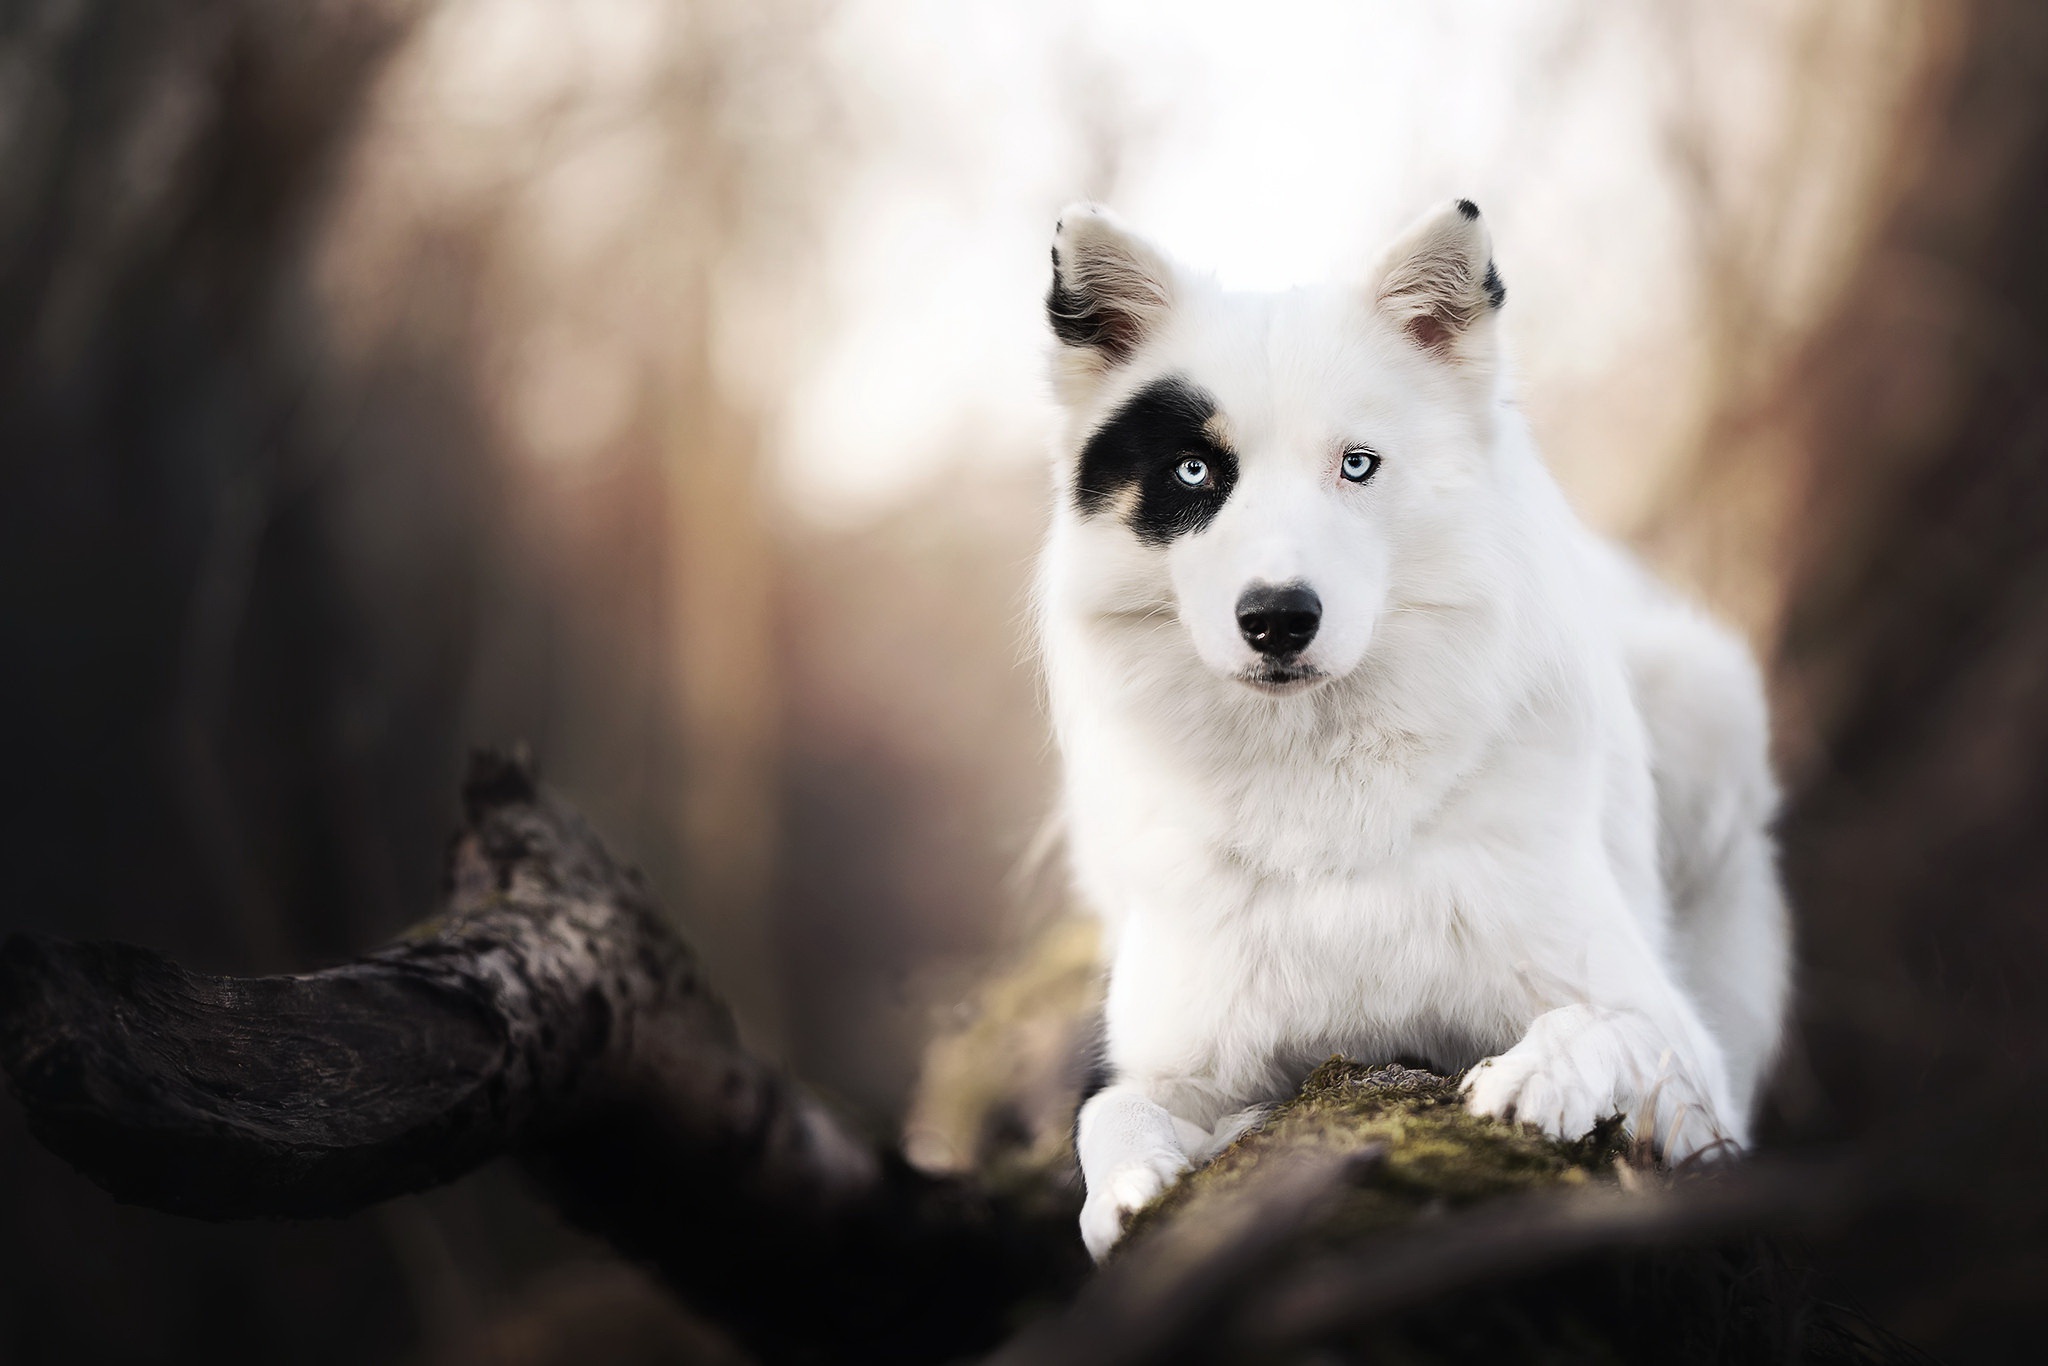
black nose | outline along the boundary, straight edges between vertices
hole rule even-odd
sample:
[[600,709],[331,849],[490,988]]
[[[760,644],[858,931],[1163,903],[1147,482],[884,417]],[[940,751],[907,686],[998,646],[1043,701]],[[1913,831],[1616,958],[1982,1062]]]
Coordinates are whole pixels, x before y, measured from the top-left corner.
[[1273,657],[1295,654],[1306,648],[1317,633],[1322,609],[1318,595],[1305,584],[1297,583],[1282,585],[1255,585],[1245,590],[1236,604],[1236,616],[1243,638],[1256,652]]

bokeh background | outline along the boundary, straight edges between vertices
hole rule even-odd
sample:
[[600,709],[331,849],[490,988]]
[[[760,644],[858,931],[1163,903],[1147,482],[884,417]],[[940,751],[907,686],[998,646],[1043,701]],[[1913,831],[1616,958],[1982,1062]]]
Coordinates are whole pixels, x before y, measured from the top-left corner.
[[[1041,305],[1051,222],[1069,199],[1102,199],[1196,265],[1259,288],[1344,274],[1432,201],[1469,195],[1493,223],[1525,407],[1576,504],[1749,634],[1773,668],[1807,973],[1800,1036],[1772,1107],[1783,1146],[1889,1142],[1959,1097],[1999,1096],[1993,1117],[1953,1138],[2002,1183],[1929,1195],[1816,1236],[1823,1285],[1958,1360],[1996,1359],[2048,1288],[2041,1178],[1997,1163],[2048,1136],[2041,993],[2043,620],[2042,203],[2048,184],[2048,31],[2030,5],[1989,0],[1467,0],[1457,4],[858,0],[10,0],[0,24],[0,927],[140,941],[210,971],[290,971],[362,952],[429,909],[466,749],[516,738],[652,880],[763,1047],[882,1133],[900,1125],[925,1052],[982,971],[1060,913],[1057,881],[1030,873],[1053,776],[1024,615],[1033,552],[1052,495]],[[0,1104],[0,1360],[307,1363],[725,1359],[636,1274],[562,1229],[502,1171],[331,1225],[204,1226],[113,1205],[36,1147]],[[1969,721],[1933,767],[1902,756],[1899,715]]]

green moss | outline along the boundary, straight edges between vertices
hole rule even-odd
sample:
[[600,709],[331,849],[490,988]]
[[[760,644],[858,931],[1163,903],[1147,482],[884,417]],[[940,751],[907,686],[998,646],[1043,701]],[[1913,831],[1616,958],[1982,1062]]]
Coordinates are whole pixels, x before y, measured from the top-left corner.
[[1394,1065],[1368,1067],[1334,1056],[1312,1072],[1297,1094],[1199,1170],[1187,1176],[1135,1219],[1130,1242],[1149,1228],[1226,1194],[1246,1181],[1269,1154],[1322,1151],[1348,1153],[1379,1149],[1379,1155],[1341,1195],[1343,1206],[1322,1223],[1326,1233],[1341,1236],[1406,1222],[1424,1213],[1516,1191],[1611,1180],[1628,1149],[1617,1123],[1575,1143],[1561,1143],[1533,1128],[1473,1116],[1465,1109],[1456,1079]]
[[1103,992],[1098,923],[1072,916],[1046,925],[979,985],[945,1031],[931,1042],[904,1127],[903,1148],[914,1164],[929,1172],[974,1173],[985,1183],[1008,1195],[1042,1194],[1050,1203],[1077,1205],[1071,1135],[1085,1069],[1080,1060],[1092,1048]]

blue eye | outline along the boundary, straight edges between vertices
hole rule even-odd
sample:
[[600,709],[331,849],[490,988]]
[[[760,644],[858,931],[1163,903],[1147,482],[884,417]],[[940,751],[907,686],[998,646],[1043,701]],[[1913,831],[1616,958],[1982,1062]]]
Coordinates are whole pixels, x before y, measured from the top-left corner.
[[1351,482],[1362,484],[1368,481],[1380,465],[1380,457],[1368,448],[1355,447],[1345,451],[1340,467],[1343,478]]
[[1210,472],[1207,463],[1199,458],[1190,457],[1183,460],[1175,469],[1175,476],[1181,484],[1189,488],[1202,488],[1210,482]]

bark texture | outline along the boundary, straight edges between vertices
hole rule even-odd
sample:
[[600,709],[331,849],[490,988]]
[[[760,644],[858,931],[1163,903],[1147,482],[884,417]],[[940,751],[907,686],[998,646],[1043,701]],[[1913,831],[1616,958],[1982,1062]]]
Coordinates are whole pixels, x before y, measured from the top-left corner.
[[664,1274],[676,1291],[766,1361],[944,1361],[992,1349],[1009,1366],[1257,1361],[1328,1348],[1358,1359],[1457,1360],[1533,1342],[1616,1361],[1911,1361],[1905,1350],[1822,1305],[1753,1230],[1827,1212],[1845,1198],[1840,1179],[1785,1167],[1672,1184],[1636,1164],[1612,1134],[1571,1145],[1465,1114],[1452,1078],[1332,1059],[1262,1125],[1144,1216],[1109,1269],[1085,1285],[1071,1203],[1040,1189],[994,1197],[965,1181],[924,1176],[852,1133],[813,1097],[741,1048],[729,1014],[640,884],[519,758],[484,755],[473,765],[442,916],[365,959],[304,976],[239,979],[196,975],[141,949],[16,936],[0,949],[0,1061],[40,1138],[121,1199],[206,1218],[339,1216],[506,1155],[519,1160],[566,1215]]
[[661,1271],[681,1294],[770,1360],[936,1360],[993,1343],[1021,1295],[1057,1293],[1081,1267],[1068,1229],[997,1207],[964,1184],[926,1177],[852,1133],[802,1088],[740,1047],[731,1016],[632,872],[615,863],[579,817],[517,758],[481,755],[471,770],[443,915],[367,958],[310,975],[239,979],[196,975],[142,949],[15,935],[0,950],[0,1059],[38,1137],[120,1199],[204,1218],[333,1216],[449,1180],[496,1156],[516,1156],[569,1217]]

